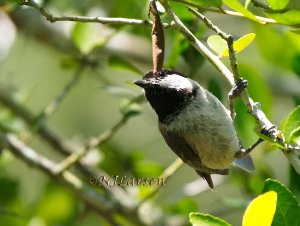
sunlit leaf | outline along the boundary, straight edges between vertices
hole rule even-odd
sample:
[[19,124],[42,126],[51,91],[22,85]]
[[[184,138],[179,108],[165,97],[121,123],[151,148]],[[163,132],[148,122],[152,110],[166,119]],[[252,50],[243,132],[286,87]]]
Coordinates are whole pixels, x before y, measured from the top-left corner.
[[108,61],[108,65],[111,67],[120,69],[125,70],[127,70],[135,73],[142,76],[143,72],[128,61],[122,57],[114,55],[110,57]]
[[[234,42],[233,47],[236,53],[240,52],[241,51],[247,47],[247,46],[251,44],[251,43],[255,38],[256,34],[252,33],[250,33],[240,38]],[[228,48],[226,48],[223,53],[222,56],[229,56],[229,53]]]
[[295,25],[300,24],[300,11],[295,9],[291,9],[281,13],[270,11],[265,11],[265,13],[268,17],[273,19],[277,21],[282,24],[289,25]]
[[104,26],[101,26],[97,24],[91,23],[77,23],[74,27],[72,33],[72,40],[75,46],[78,48],[80,52],[84,54],[88,54],[90,52],[95,48],[100,46],[106,43],[107,39],[111,36],[112,32],[107,30]]
[[259,196],[253,200],[252,201],[248,206],[245,212],[243,217],[243,221],[242,225],[245,226],[252,226],[256,225],[263,226],[271,226],[275,212],[276,208],[277,198],[277,193],[273,191],[269,191]]
[[231,226],[230,224],[225,221],[221,219],[208,214],[206,214],[193,212],[189,214],[190,223],[194,226]]
[[223,0],[223,4],[224,3],[227,5],[231,8],[237,11],[238,12],[242,13],[244,16],[254,21],[259,22],[259,21],[252,12],[251,12],[245,8],[244,7],[238,0]]
[[300,123],[300,106],[298,106],[298,107],[294,109],[292,113],[289,115],[284,124],[283,131],[285,138],[287,143],[289,143],[295,139],[300,135],[299,133]]
[[272,9],[277,10],[283,9],[288,5],[289,1],[290,0],[267,0],[267,1],[269,5]]
[[210,48],[220,56],[221,56],[221,55],[227,47],[227,42],[218,35],[213,35],[208,37],[207,42]]
[[299,226],[300,224],[300,219],[299,217],[300,213],[300,209],[299,204],[296,199],[294,195],[282,184],[275,180],[271,179],[267,179],[264,187],[263,192],[271,191],[275,191],[277,194],[277,205],[276,210],[273,221],[272,226]]

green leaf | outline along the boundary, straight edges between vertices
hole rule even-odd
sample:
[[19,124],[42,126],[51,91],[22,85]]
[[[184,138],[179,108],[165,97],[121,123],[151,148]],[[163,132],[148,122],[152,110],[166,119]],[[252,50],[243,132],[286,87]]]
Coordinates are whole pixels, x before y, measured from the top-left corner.
[[264,187],[263,192],[271,191],[275,191],[278,195],[277,204],[275,215],[273,221],[272,226],[299,226],[300,224],[300,217],[299,219],[300,212],[300,208],[298,203],[294,195],[282,184],[275,180],[271,179],[267,179]]
[[193,226],[231,226],[230,224],[225,221],[221,219],[208,214],[206,214],[193,212],[189,214],[189,218],[190,222]]
[[288,5],[289,1],[290,0],[267,0],[268,3],[270,7],[274,10],[279,10],[283,9]]
[[[247,47],[247,46],[251,44],[251,43],[255,38],[256,34],[252,33],[250,33],[248,34],[244,36],[243,36],[234,42],[233,47],[236,53],[240,52],[241,51]],[[223,53],[222,56],[229,56],[229,53],[228,48],[226,48]]]
[[243,221],[242,225],[245,226],[252,226],[256,225],[265,226],[270,226],[273,220],[274,214],[275,214],[277,199],[277,193],[273,191],[269,191],[255,198],[248,206],[245,212],[243,217]]
[[208,37],[207,42],[210,48],[220,56],[222,55],[225,50],[228,46],[227,47],[227,42],[222,38],[218,35],[213,35]]
[[300,106],[298,106],[298,107],[294,109],[292,113],[289,115],[284,124],[283,131],[286,142],[289,143],[299,137],[300,123]]
[[265,13],[268,17],[273,19],[282,24],[289,25],[296,25],[300,24],[300,12],[299,10],[291,9],[281,13],[270,11],[265,11]]
[[104,45],[112,34],[112,32],[104,31],[104,27],[97,24],[91,23],[76,23],[76,24],[73,29],[72,34],[72,40],[74,44],[81,53],[86,54],[90,53],[94,48]]
[[[219,56],[219,57],[228,56],[229,56],[228,46],[226,41],[218,35],[213,35],[208,37],[207,42],[211,49],[216,52]],[[252,33],[246,34],[248,35],[243,36],[234,42],[233,47],[236,53],[240,52],[241,51],[251,44],[251,43],[255,38],[256,34]]]
[[113,55],[108,60],[108,65],[111,67],[120,69],[125,70],[127,70],[135,73],[139,75],[143,74],[143,72],[128,61],[125,59],[119,56]]
[[237,11],[238,12],[242,13],[244,16],[254,21],[259,22],[259,21],[255,16],[253,13],[246,9],[244,7],[238,0],[223,0],[223,4],[224,3],[231,8]]

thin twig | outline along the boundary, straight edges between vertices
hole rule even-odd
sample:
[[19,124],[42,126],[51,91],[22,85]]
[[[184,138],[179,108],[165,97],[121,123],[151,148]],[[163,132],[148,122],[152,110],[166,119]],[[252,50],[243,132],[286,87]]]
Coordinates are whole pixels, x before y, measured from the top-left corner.
[[186,38],[190,43],[192,45],[219,71],[225,76],[232,86],[235,84],[233,76],[231,72],[222,62],[218,57],[214,54],[202,43],[198,40],[195,36],[182,22],[174,12],[169,4],[170,3],[166,0],[159,0],[166,10],[166,11],[171,17],[175,24],[174,23],[174,28],[180,32],[180,33],[186,37]]
[[[91,138],[87,145],[79,151],[73,153],[66,158],[56,166],[55,172],[58,174],[62,172],[70,167],[77,162],[92,150],[101,145],[113,137],[119,130],[122,127],[126,124],[129,119],[129,118],[133,116],[130,112],[125,112],[120,120],[113,126],[100,134],[99,135],[99,136],[95,138]],[[131,104],[140,103],[144,100],[143,95],[139,95],[131,99],[128,104],[131,105]]]
[[149,12],[151,12],[153,16],[152,37],[152,48],[153,68],[153,72],[158,72],[162,70],[164,61],[165,43],[163,27],[160,18],[155,2],[155,0],[151,0],[149,6]]
[[55,166],[55,173],[57,174],[61,173],[76,163],[83,157],[92,150],[99,146],[108,140],[124,125],[125,125],[129,117],[125,116],[123,116],[120,121],[118,121],[115,125],[104,132],[100,134],[98,138],[93,138],[91,139],[83,150],[74,153],[70,155],[61,162]]
[[[22,0],[19,5],[29,6],[34,8],[39,11],[41,15],[43,15],[46,19],[52,23],[62,21],[69,21],[87,23],[97,23],[115,25],[113,24],[122,25],[133,25],[152,26],[152,22],[149,20],[145,20],[126,18],[104,17],[95,16],[97,17],[80,16],[55,16],[47,10],[44,8],[38,5],[35,1],[31,0]],[[166,27],[172,26],[172,24],[170,24],[164,23],[163,26]]]

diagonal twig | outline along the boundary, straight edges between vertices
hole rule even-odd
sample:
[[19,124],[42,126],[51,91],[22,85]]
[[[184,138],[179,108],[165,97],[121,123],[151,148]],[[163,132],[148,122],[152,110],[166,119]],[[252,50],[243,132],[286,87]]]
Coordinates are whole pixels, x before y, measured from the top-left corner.
[[[128,112],[123,114],[122,118],[114,125],[110,128],[100,134],[99,135],[99,136],[95,138],[91,138],[90,140],[84,148],[80,151],[75,152],[70,155],[57,165],[55,171],[58,174],[62,172],[70,167],[76,163],[87,154],[92,150],[106,142],[106,141],[110,139],[118,132],[120,128],[122,128],[133,115]],[[129,105],[131,104],[138,103],[142,102],[144,99],[142,95],[140,95],[133,98],[129,101]]]

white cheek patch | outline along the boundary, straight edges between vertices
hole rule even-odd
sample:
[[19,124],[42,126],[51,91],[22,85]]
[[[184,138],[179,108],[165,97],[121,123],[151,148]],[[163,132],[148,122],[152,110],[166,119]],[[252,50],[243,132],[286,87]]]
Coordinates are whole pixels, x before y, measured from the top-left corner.
[[172,74],[167,76],[160,81],[161,86],[165,88],[169,88],[178,90],[187,89],[191,90],[193,89],[193,85],[192,80],[188,79],[176,74]]

